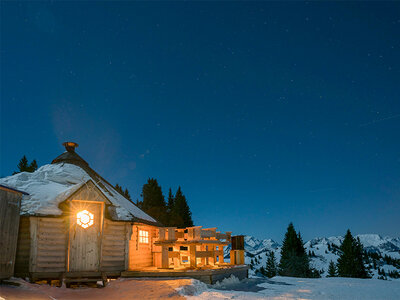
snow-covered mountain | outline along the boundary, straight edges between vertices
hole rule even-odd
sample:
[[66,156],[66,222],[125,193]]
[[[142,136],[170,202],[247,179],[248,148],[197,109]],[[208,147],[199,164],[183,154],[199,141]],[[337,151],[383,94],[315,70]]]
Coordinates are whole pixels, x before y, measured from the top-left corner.
[[[396,259],[400,259],[400,238],[384,237],[377,234],[362,234],[357,236],[363,245],[365,250],[370,253],[375,253],[379,258],[376,260],[375,269],[371,260],[370,272],[374,278],[379,277],[378,268],[388,273],[390,271],[400,271],[400,266],[394,266],[383,259],[386,256]],[[305,244],[306,251],[311,254],[311,266],[322,272],[323,277],[327,275],[328,265],[331,260],[336,263],[339,256],[338,248],[343,240],[342,236],[315,238],[308,241]],[[253,270],[250,271],[253,275],[261,266],[265,266],[268,252],[274,251],[278,263],[280,258],[281,245],[270,239],[266,239],[262,240],[251,236],[245,236],[245,260],[247,264],[253,263]],[[231,247],[230,245],[225,248],[225,256],[228,260]]]

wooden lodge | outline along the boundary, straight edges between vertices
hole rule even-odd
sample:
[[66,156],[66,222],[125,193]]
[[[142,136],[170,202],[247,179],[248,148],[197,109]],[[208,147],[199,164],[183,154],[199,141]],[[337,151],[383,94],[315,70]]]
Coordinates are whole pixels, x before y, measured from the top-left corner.
[[[21,173],[0,179],[0,183],[27,192],[22,198],[15,266],[15,276],[28,277],[33,281],[43,279],[63,279],[68,286],[70,282],[85,281],[96,281],[100,279],[105,283],[107,277],[132,276],[140,276],[146,272],[150,272],[154,275],[161,274],[163,270],[173,270],[183,272],[190,270],[219,270],[218,277],[239,272],[238,278],[247,276],[247,268],[242,261],[235,264],[243,266],[232,271],[227,270],[233,265],[224,262],[223,246],[230,243],[231,234],[217,232],[215,228],[204,229],[200,226],[182,229],[167,228],[141,210],[115,190],[113,186],[90,167],[75,151],[77,144],[69,142],[63,144],[66,148],[65,152],[53,160],[51,164],[45,165],[32,173]],[[222,268],[227,271],[221,273]]]

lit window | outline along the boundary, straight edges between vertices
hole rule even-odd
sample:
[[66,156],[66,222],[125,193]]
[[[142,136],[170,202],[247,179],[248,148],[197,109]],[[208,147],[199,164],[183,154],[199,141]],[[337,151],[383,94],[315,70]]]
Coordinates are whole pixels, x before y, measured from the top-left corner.
[[148,231],[140,230],[139,231],[139,243],[149,243],[149,235]]
[[85,229],[93,225],[94,223],[94,215],[88,211],[86,210],[84,210],[77,213],[77,224],[83,228],[85,228]]

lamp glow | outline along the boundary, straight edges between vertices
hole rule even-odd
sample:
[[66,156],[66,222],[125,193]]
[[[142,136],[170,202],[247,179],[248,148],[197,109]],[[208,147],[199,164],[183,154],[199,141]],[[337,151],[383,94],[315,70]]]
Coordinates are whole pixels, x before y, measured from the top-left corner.
[[85,229],[93,225],[94,223],[94,215],[88,211],[86,210],[84,210],[77,213],[77,224],[83,228],[85,228]]

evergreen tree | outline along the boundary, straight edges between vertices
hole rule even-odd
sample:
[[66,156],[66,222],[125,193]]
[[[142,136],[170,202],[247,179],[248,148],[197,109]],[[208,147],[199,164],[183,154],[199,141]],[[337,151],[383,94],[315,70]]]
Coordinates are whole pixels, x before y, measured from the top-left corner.
[[115,190],[121,194],[122,195],[123,195],[123,191],[122,187],[118,184],[116,184],[114,188],[115,188]]
[[172,190],[173,189],[169,188],[168,199],[167,203],[167,207],[168,211],[171,211],[173,209],[174,203],[174,196],[172,192]]
[[35,159],[29,164],[26,156],[24,155],[20,160],[17,166],[18,170],[13,173],[13,175],[22,172],[32,172],[36,171],[38,167],[37,163]]
[[281,250],[281,257],[279,267],[279,274],[283,276],[300,277],[310,277],[314,275],[309,265],[309,258],[304,247],[302,239],[300,233],[296,235],[296,232],[292,223],[290,223],[287,229]]
[[266,264],[265,272],[265,276],[271,278],[277,275],[277,265],[275,256],[274,251],[269,251],[269,252]]
[[368,278],[368,274],[365,268],[363,258],[363,248],[361,243],[359,239],[355,239],[351,233],[348,229],[345,237],[340,247],[341,253],[339,259],[338,257],[337,270],[338,276],[343,277]]
[[157,180],[150,177],[145,185],[144,183],[142,190],[142,194],[143,200],[140,205],[143,210],[151,216],[163,224],[167,224],[167,209],[161,187],[158,184]]
[[33,172],[37,170],[38,166],[36,160],[34,159],[31,163],[28,168],[28,172]]
[[125,188],[124,193],[125,198],[126,198],[130,201],[132,201],[130,194],[127,188]]
[[260,273],[264,276],[266,276],[266,272],[263,266],[261,266],[259,270],[259,274]]
[[167,203],[168,224],[170,226],[174,226],[175,221],[176,217],[175,218],[173,210],[174,206],[174,201],[175,201],[173,193],[171,188],[169,188],[168,198]]
[[121,185],[120,187],[119,183],[118,185],[117,183],[114,188],[118,192],[127,199],[132,202],[132,201],[131,197],[127,188],[126,187],[124,191]]
[[329,264],[328,273],[327,277],[336,277],[337,275],[337,271],[335,263],[331,260]]
[[19,162],[17,166],[19,171],[19,172],[16,173],[23,172],[24,172],[28,171],[29,167],[28,165],[28,161],[25,155],[24,155]]
[[191,215],[192,215],[189,207],[187,203],[186,198],[183,194],[180,187],[178,187],[178,189],[176,193],[175,192],[174,204],[172,210],[173,221],[172,219],[173,226],[175,226],[179,228],[190,227],[194,226],[193,225],[193,221]]

